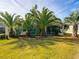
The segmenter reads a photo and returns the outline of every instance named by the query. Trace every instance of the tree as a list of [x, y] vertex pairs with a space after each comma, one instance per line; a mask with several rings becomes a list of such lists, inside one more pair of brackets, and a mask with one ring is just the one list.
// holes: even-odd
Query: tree
[[23, 23], [23, 27], [24, 31], [28, 31], [27, 32], [28, 37], [30, 34], [30, 30], [33, 26], [34, 25], [34, 21], [31, 15], [30, 14], [26, 14], [24, 19], [25, 19]]
[[35, 5], [31, 10], [30, 8], [30, 12], [26, 14], [24, 20], [25, 18], [24, 22], [23, 27], [26, 32], [27, 30], [27, 34], [29, 34], [30, 35], [33, 29], [38, 28], [37, 25], [37, 20], [36, 22], [37, 18], [37, 13], [38, 9], [37, 11], [37, 5]]
[[44, 7], [42, 10], [42, 11], [41, 13], [38, 9], [37, 11], [37, 5], [35, 5], [30, 11], [30, 13], [29, 13], [32, 17], [33, 20], [34, 18], [34, 22], [38, 24], [36, 25], [38, 29], [39, 28], [41, 30], [40, 33], [42, 36], [48, 33], [46, 33], [47, 31], [47, 27], [50, 23], [54, 22], [52, 23], [58, 23], [58, 18], [55, 17], [57, 16], [55, 16], [53, 11], [51, 11], [47, 8]]
[[46, 34], [47, 30], [47, 26], [52, 22], [55, 21], [55, 17], [56, 18], [53, 12], [49, 10], [49, 9], [44, 7], [42, 10], [42, 12], [38, 11], [36, 12], [38, 12], [37, 17], [37, 23], [39, 24], [37, 24], [41, 31], [41, 35], [46, 35], [47, 33]]
[[15, 27], [15, 35], [18, 36], [23, 32], [23, 25], [24, 19], [21, 17], [20, 17], [16, 20]]
[[79, 11], [75, 11], [73, 12], [72, 12], [70, 16], [65, 18], [65, 23], [70, 24], [73, 26], [72, 38], [73, 37], [77, 37], [78, 26], [79, 20]]
[[9, 33], [9, 37], [10, 35], [12, 37], [14, 34], [14, 30], [16, 22], [16, 20], [21, 16], [19, 15], [11, 14], [7, 12], [3, 13], [2, 11], [0, 14], [1, 15], [0, 20], [7, 26], [9, 30], [8, 29]]

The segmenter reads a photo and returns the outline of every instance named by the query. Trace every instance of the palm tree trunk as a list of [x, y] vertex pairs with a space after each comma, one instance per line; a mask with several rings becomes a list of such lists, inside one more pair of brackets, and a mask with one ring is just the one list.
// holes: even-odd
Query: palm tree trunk
[[72, 37], [74, 38], [78, 37], [77, 34], [78, 29], [78, 25], [76, 24], [73, 25], [73, 30]]
[[14, 35], [14, 33], [13, 28], [10, 28], [10, 34], [9, 32], [10, 35], [8, 36], [13, 37]]
[[47, 36], [47, 27], [45, 27], [45, 36]]
[[46, 36], [47, 34], [47, 28], [46, 27], [42, 29], [41, 32], [41, 36]]
[[44, 36], [45, 32], [44, 28], [42, 31], [41, 29], [41, 36]]
[[8, 39], [9, 39], [9, 29], [6, 25], [5, 30], [5, 38]]

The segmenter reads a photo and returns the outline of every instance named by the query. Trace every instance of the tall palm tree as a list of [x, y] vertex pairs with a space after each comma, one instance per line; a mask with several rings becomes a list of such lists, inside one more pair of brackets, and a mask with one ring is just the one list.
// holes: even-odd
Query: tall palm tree
[[11, 14], [7, 12], [3, 13], [2, 11], [0, 14], [0, 19], [3, 23], [4, 21], [4, 24], [8, 27], [9, 31], [9, 36], [13, 36], [13, 35], [14, 31], [13, 33], [15, 27], [16, 21], [20, 16], [19, 15]]
[[56, 17], [55, 17], [54, 13], [47, 8], [44, 7], [42, 10], [42, 12], [38, 11], [36, 12], [38, 12], [37, 16], [38, 14], [37, 19], [38, 26], [41, 30], [41, 35], [45, 35], [47, 31], [48, 30], [46, 30], [48, 25], [55, 20]]
[[77, 37], [78, 26], [79, 22], [79, 11], [76, 11], [72, 12], [70, 16], [65, 18], [65, 23], [70, 24], [73, 26], [73, 30], [72, 35], [73, 37]]

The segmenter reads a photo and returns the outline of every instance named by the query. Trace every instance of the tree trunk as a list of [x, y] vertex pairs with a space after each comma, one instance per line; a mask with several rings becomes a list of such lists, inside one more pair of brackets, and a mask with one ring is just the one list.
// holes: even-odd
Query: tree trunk
[[72, 36], [73, 38], [77, 38], [78, 36], [77, 37], [78, 26], [79, 25], [75, 24], [73, 26], [73, 31]]
[[10, 37], [14, 37], [14, 33], [13, 28], [10, 28], [10, 32], [9, 35]]
[[47, 27], [45, 27], [45, 36], [47, 36]]
[[42, 31], [41, 29], [41, 36], [44, 36], [45, 32], [44, 28]]
[[42, 29], [41, 32], [41, 36], [46, 36], [47, 34], [47, 28], [46, 27]]
[[8, 39], [9, 39], [9, 29], [6, 25], [5, 30], [5, 38]]

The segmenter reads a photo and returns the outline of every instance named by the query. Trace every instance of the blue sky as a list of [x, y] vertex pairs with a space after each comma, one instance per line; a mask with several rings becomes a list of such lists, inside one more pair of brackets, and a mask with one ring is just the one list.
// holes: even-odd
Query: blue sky
[[22, 15], [23, 15], [28, 12], [29, 12], [29, 11], [32, 7], [33, 6], [36, 4], [38, 5], [38, 9], [40, 10], [43, 8], [41, 7], [46, 7], [53, 11], [54, 11], [55, 15], [60, 18], [62, 19], [67, 16], [73, 11], [79, 8], [79, 0], [0, 0], [0, 12], [9, 11], [11, 13], [16, 13]]

